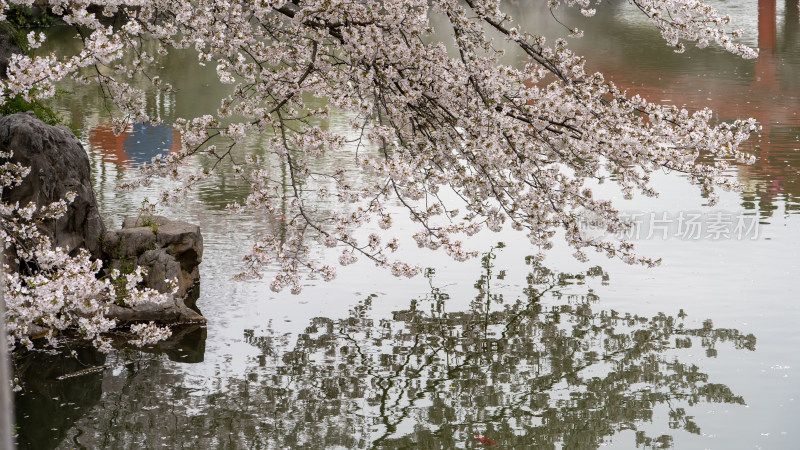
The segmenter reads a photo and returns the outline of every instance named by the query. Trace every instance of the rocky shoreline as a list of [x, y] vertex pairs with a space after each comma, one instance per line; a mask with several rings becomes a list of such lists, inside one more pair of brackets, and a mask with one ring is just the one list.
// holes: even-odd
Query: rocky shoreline
[[[1, 192], [3, 201], [23, 205], [33, 202], [40, 206], [62, 199], [69, 192], [76, 193], [76, 199], [68, 208], [66, 214], [58, 219], [43, 222], [39, 229], [52, 240], [54, 246], [66, 248], [72, 255], [80, 249], [88, 250], [93, 258], [103, 260], [104, 273], [116, 269], [123, 273], [129, 273], [137, 267], [147, 268], [142, 286], [164, 292], [171, 292], [167, 280], [177, 280], [177, 290], [170, 301], [162, 304], [148, 304], [132, 307], [116, 303], [110, 307], [106, 317], [118, 320], [118, 326], [151, 321], [164, 325], [175, 325], [205, 323], [206, 319], [193, 307], [199, 291], [199, 265], [202, 261], [203, 241], [199, 226], [184, 222], [173, 221], [161, 216], [126, 218], [120, 230], [108, 231], [101, 217], [91, 181], [88, 155], [77, 137], [67, 127], [47, 125], [30, 113], [18, 113], [0, 117], [0, 150], [14, 152], [9, 162], [20, 163], [32, 169], [21, 185]], [[11, 270], [19, 270], [12, 263]]]

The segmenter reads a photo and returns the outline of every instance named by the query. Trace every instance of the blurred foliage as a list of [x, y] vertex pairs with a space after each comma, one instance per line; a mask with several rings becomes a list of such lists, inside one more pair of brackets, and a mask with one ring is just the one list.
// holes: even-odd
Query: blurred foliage
[[5, 104], [0, 105], [0, 115], [4, 116], [16, 113], [24, 113], [32, 111], [37, 118], [49, 125], [63, 125], [68, 127], [76, 136], [80, 136], [80, 130], [67, 123], [61, 115], [48, 105], [36, 100], [30, 102], [19, 96], [6, 98]]
[[23, 5], [11, 4], [6, 12], [6, 21], [14, 26], [18, 28], [40, 28], [53, 26], [63, 24], [63, 21], [58, 17], [38, 7], [32, 7]]
[[0, 105], [0, 115], [8, 115], [16, 113], [23, 113], [31, 111], [43, 122], [50, 125], [59, 125], [63, 124], [62, 118], [51, 108], [37, 101], [28, 102], [20, 96], [6, 98], [5, 104]]

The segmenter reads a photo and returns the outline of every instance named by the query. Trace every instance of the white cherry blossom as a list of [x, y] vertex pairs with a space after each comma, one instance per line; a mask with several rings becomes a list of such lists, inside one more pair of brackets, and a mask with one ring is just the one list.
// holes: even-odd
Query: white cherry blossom
[[[403, 205], [416, 229], [414, 239], [422, 247], [442, 250], [458, 261], [476, 256], [476, 250], [466, 248], [463, 239], [485, 228], [497, 232], [508, 226], [525, 232], [534, 251], [546, 251], [559, 228], [582, 261], [588, 249], [632, 263], [655, 265], [659, 260], [638, 256], [629, 242], [596, 240], [579, 233], [580, 216], [591, 213], [614, 235], [630, 226], [608, 200], [595, 197], [589, 186], [598, 181], [612, 180], [626, 196], [655, 194], [649, 174], [663, 169], [683, 173], [713, 199], [713, 189], [735, 187], [722, 174], [729, 163], [751, 159], [738, 148], [758, 126], [752, 119], [718, 124], [710, 110], [690, 111], [629, 96], [601, 74], [586, 72], [583, 57], [572, 52], [564, 39], [550, 43], [504, 13], [500, 0], [269, 0], [247, 1], [223, 0], [49, 0], [53, 12], [81, 30], [82, 48], [76, 55], [12, 56], [6, 80], [0, 83], [4, 99], [17, 94], [32, 99], [53, 96], [56, 83], [66, 78], [97, 84], [118, 108], [117, 129], [130, 122], [152, 122], [139, 80], [151, 81], [152, 89], [170, 89], [159, 77], [156, 58], [171, 49], [191, 49], [200, 65], [216, 67], [219, 82], [233, 87], [215, 114], [177, 119], [173, 125], [181, 133], [182, 150], [155, 158], [139, 179], [120, 188], [132, 189], [159, 175], [180, 179], [187, 190], [213, 176], [213, 170], [187, 171], [193, 158], [200, 154], [218, 161], [231, 160], [238, 175], [252, 183], [252, 193], [239, 204], [230, 205], [231, 212], [249, 211], [282, 219], [284, 232], [260, 236], [246, 256], [243, 277], [261, 276], [266, 265], [277, 269], [270, 287], [299, 292], [303, 275], [334, 279], [336, 270], [312, 258], [311, 246], [337, 247], [342, 266], [365, 258], [401, 277], [421, 272], [414, 262], [393, 259], [399, 245], [395, 204]], [[5, 204], [3, 235], [7, 245], [30, 238], [33, 248], [15, 247], [22, 257], [36, 257], [53, 268], [44, 275], [9, 274], [11, 334], [23, 341], [28, 325], [42, 322], [54, 329], [76, 326], [101, 344], [101, 332], [114, 324], [101, 320], [103, 305], [96, 299], [112, 282], [93, 278], [99, 268], [85, 254], [71, 259], [37, 236], [31, 211]], [[631, 0], [678, 52], [690, 41], [701, 47], [716, 45], [747, 59], [757, 52], [735, 41], [741, 32], [729, 29], [730, 19], [700, 0]], [[259, 159], [235, 160], [232, 150], [253, 132], [268, 135], [267, 151], [286, 169], [292, 188], [284, 191]], [[369, 187], [352, 183], [351, 173], [337, 167], [321, 173], [309, 163], [348, 144], [376, 151], [359, 153], [351, 168], [370, 174]], [[315, 125], [313, 120], [327, 117], [332, 108], [348, 112], [358, 142]], [[529, 57], [522, 67], [501, 64], [502, 52], [488, 36], [489, 29]], [[604, 4], [593, 0], [549, 0], [550, 8], [576, 7], [589, 18]], [[433, 38], [432, 16], [444, 20], [453, 32], [446, 43]], [[25, 169], [4, 166], [0, 180], [6, 187], [18, 182]], [[340, 202], [338, 212], [323, 213], [314, 208], [317, 201]], [[151, 327], [141, 326], [143, 343], [161, 336]], [[165, 203], [180, 197], [178, 190], [160, 196]], [[309, 105], [307, 97], [327, 100], [324, 107]], [[0, 13], [10, 5], [30, 2], [0, 0]], [[382, 235], [357, 232], [376, 224]], [[700, 153], [714, 156], [712, 164], [696, 160]], [[119, 25], [106, 25], [111, 14]]]

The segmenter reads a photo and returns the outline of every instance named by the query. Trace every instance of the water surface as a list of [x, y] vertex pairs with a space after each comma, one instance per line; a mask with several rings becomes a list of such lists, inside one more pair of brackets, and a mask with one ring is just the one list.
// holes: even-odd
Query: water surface
[[[174, 339], [148, 351], [121, 348], [107, 355], [79, 348], [75, 357], [32, 354], [20, 363], [25, 389], [16, 397], [21, 448], [481, 448], [477, 435], [497, 443], [497, 448], [663, 448], [800, 448], [799, 331], [800, 226], [796, 214], [800, 192], [800, 46], [797, 1], [779, 2], [771, 28], [760, 22], [758, 4], [716, 0], [746, 32], [747, 43], [763, 47], [760, 60], [747, 62], [712, 48], [676, 56], [625, 2], [604, 3], [591, 21], [564, 10], [561, 18], [585, 29], [587, 37], [571, 45], [589, 57], [590, 67], [651, 100], [716, 110], [721, 120], [754, 115], [765, 128], [747, 144], [759, 162], [729, 173], [745, 186], [742, 193], [725, 193], [714, 209], [681, 177], [665, 173], [656, 179], [662, 197], [621, 203], [631, 214], [642, 214], [641, 253], [665, 258], [661, 268], [645, 269], [599, 258], [584, 266], [558, 245], [541, 265], [526, 257], [536, 252], [522, 235], [482, 233], [473, 240], [485, 257], [457, 264], [442, 255], [409, 248], [406, 255], [430, 268], [424, 277], [401, 281], [363, 261], [343, 270], [333, 283], [309, 282], [300, 296], [269, 291], [269, 278], [244, 283], [231, 280], [254, 234], [281, 226], [276, 218], [228, 215], [224, 205], [247, 194], [247, 187], [224, 169], [182, 205], [164, 211], [165, 215], [200, 224], [206, 243], [198, 307], [209, 320], [208, 326], [177, 330]], [[133, 127], [116, 137], [98, 91], [66, 85], [58, 107], [81, 129], [106, 223], [113, 227], [167, 183], [129, 194], [113, 188], [157, 152], [173, 150], [178, 139], [168, 127]], [[171, 78], [179, 91], [147, 99], [164, 119], [213, 111], [224, 92], [214, 84], [214, 72], [198, 69], [190, 54], [175, 53], [164, 61], [165, 80]], [[513, 16], [549, 37], [564, 34], [535, 2], [517, 2], [509, 8]], [[757, 234], [740, 237], [709, 232], [712, 214], [756, 218]], [[690, 213], [706, 216], [699, 237], [678, 235], [677, 218]], [[345, 150], [318, 163], [348, 168], [353, 154]], [[336, 113], [322, 125], [345, 133], [348, 117]], [[80, 369], [100, 366], [97, 372], [64, 378]], [[261, 138], [248, 142], [248, 150], [260, 153]]]

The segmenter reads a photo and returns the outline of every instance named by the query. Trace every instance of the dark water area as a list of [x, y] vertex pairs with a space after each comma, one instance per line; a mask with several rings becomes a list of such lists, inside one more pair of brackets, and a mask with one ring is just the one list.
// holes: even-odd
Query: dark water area
[[[208, 326], [174, 330], [173, 339], [143, 351], [123, 346], [105, 355], [86, 348], [67, 348], [62, 355], [27, 354], [17, 364], [23, 389], [16, 396], [19, 445], [27, 449], [118, 448], [428, 448], [800, 448], [800, 352], [800, 289], [795, 281], [800, 270], [800, 185], [800, 19], [796, 0], [746, 2], [712, 1], [745, 31], [744, 42], [762, 49], [759, 60], [747, 61], [712, 48], [676, 54], [626, 1], [603, 2], [590, 20], [571, 9], [559, 9], [560, 20], [585, 30], [586, 38], [569, 41], [576, 53], [586, 54], [588, 67], [648, 100], [694, 108], [711, 107], [720, 120], [755, 116], [764, 128], [746, 144], [758, 158], [754, 165], [735, 167], [729, 174], [744, 186], [741, 192], [725, 192], [714, 209], [680, 175], [660, 174], [654, 182], [662, 196], [625, 202], [624, 209], [650, 219], [637, 242], [641, 253], [665, 258], [662, 267], [645, 269], [602, 258], [579, 264], [558, 244], [541, 264], [529, 257], [538, 251], [516, 232], [480, 233], [469, 242], [484, 256], [466, 263], [410, 247], [403, 256], [428, 268], [423, 276], [401, 281], [363, 261], [342, 269], [334, 282], [309, 281], [299, 296], [269, 291], [270, 272], [261, 280], [238, 282], [232, 279], [257, 233], [279, 229], [281, 221], [251, 214], [231, 216], [224, 205], [247, 194], [249, 188], [224, 167], [183, 204], [163, 210], [165, 216], [200, 224], [206, 242], [198, 307], [209, 320]], [[130, 194], [113, 189], [157, 152], [174, 150], [178, 137], [167, 127], [132, 127], [115, 136], [100, 94], [90, 87], [65, 86], [72, 94], [59, 98], [58, 109], [81, 129], [104, 219], [113, 229], [144, 200], [171, 186], [167, 180]], [[164, 60], [164, 80], [172, 80], [177, 92], [150, 96], [147, 101], [164, 120], [213, 112], [226, 90], [214, 84], [214, 69], [199, 68], [190, 54], [177, 53]], [[755, 218], [759, 227], [750, 235], [700, 233], [686, 237], [673, 233], [678, 217], [689, 214]], [[550, 38], [567, 34], [538, 1], [508, 3], [511, 16]], [[348, 135], [348, 115], [334, 113], [321, 126]], [[326, 167], [350, 167], [353, 154], [347, 150], [318, 162]], [[242, 150], [264, 155], [264, 138], [254, 137]], [[51, 45], [73, 46], [65, 37]], [[338, 206], [320, 203], [320, 212]]]

